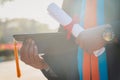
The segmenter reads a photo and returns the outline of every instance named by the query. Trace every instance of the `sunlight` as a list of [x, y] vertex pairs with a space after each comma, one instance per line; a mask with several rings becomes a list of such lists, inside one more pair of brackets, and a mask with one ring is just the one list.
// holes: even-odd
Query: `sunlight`
[[53, 19], [48, 15], [47, 8], [49, 4], [53, 2], [60, 6], [61, 7], [63, 0], [15, 0], [11, 2], [7, 2], [5, 5], [1, 5], [0, 8], [0, 18], [3, 19], [9, 19], [18, 18], [22, 18], [33, 19], [38, 21], [42, 23], [48, 24], [50, 29], [54, 29], [58, 28], [58, 26], [59, 24]]

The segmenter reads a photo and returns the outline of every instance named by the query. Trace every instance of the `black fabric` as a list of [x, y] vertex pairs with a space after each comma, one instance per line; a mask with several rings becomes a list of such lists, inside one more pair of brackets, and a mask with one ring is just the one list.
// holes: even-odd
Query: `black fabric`
[[120, 0], [104, 0], [105, 4], [104, 5], [104, 13], [105, 17], [104, 15], [105, 20], [105, 24], [111, 24], [114, 32], [116, 36], [120, 36]]
[[58, 76], [57, 77], [55, 73], [55, 76], [53, 72], [52, 74], [50, 71], [41, 70], [43, 73], [45, 77], [47, 77], [48, 80], [61, 80]]
[[110, 23], [112, 27], [114, 33], [117, 38], [120, 38], [120, 20], [116, 21]]
[[116, 43], [110, 43], [112, 44], [108, 44], [106, 47], [107, 55], [107, 63], [108, 65], [107, 64], [108, 68], [108, 76], [109, 80], [120, 80], [120, 44]]
[[[57, 50], [49, 50], [48, 55], [45, 55], [44, 57], [46, 61], [47, 63], [48, 61], [48, 63], [53, 70], [59, 77], [59, 79], [64, 80], [78, 80], [79, 78], [78, 74], [77, 61], [77, 45], [76, 45], [73, 37], [71, 40], [67, 40], [65, 35], [64, 40], [56, 41], [58, 42], [53, 44], [55, 44], [55, 47], [53, 47]], [[55, 55], [50, 55], [52, 54], [57, 54]]]

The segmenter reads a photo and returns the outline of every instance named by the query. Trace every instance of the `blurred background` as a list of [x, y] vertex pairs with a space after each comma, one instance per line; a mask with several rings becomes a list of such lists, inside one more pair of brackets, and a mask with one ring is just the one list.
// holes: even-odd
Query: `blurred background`
[[[59, 25], [54, 19], [52, 19], [47, 12], [47, 8], [49, 4], [53, 2], [60, 6], [61, 8], [63, 0], [0, 0], [0, 80], [42, 80], [46, 80], [46, 79], [40, 71], [41, 70], [37, 70], [27, 65], [26, 65], [20, 61], [20, 66], [22, 73], [22, 77], [19, 79], [16, 76], [16, 70], [14, 57], [13, 48], [14, 50], [13, 39], [13, 35], [15, 34], [34, 33], [52, 32], [57, 32]], [[20, 43], [18, 43], [18, 46], [19, 50], [22, 44]]]

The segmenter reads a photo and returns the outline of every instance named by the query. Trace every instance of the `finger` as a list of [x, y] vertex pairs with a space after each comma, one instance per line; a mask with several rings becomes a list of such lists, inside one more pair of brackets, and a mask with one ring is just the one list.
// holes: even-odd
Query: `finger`
[[35, 42], [32, 40], [30, 43], [28, 56], [30, 60], [30, 61], [33, 65], [35, 61], [34, 54], [34, 46]]
[[[45, 59], [39, 59], [40, 61], [40, 67], [38, 68], [43, 69], [47, 68], [47, 63], [43, 60]], [[39, 66], [39, 65], [38, 64], [38, 66]]]
[[47, 64], [42, 56], [45, 54], [41, 54], [43, 55], [39, 55], [41, 63], [41, 68], [44, 69], [48, 68], [48, 64]]
[[39, 56], [38, 54], [33, 55], [35, 56], [35, 61], [34, 66], [40, 69], [41, 69], [43, 65], [43, 61], [42, 60]]
[[42, 69], [47, 69], [49, 67], [47, 63], [45, 62], [43, 66], [42, 65]]
[[37, 55], [39, 54], [34, 55], [37, 57], [35, 58], [37, 63], [38, 63], [38, 65], [40, 69], [45, 68], [46, 64], [46, 63], [43, 58], [44, 57]]
[[24, 48], [25, 48], [26, 40], [22, 43], [22, 47], [20, 49], [20, 56], [23, 56]]
[[20, 50], [20, 57], [23, 62], [25, 59], [25, 50], [27, 42], [27, 41], [26, 39], [23, 43], [23, 44]]
[[24, 57], [25, 61], [23, 61], [27, 64], [30, 64], [30, 61], [28, 53], [29, 55], [29, 48], [31, 40], [32, 39], [28, 39], [27, 38], [26, 43], [24, 47], [25, 47], [24, 50]]
[[38, 49], [36, 45], [34, 43], [34, 58], [36, 59], [34, 59], [37, 64], [36, 65], [37, 68], [42, 69], [46, 68], [48, 65], [47, 65], [42, 57], [43, 56], [39, 56], [38, 51]]
[[24, 57], [23, 53], [24, 51], [24, 47], [23, 44], [20, 50], [20, 59], [23, 61], [24, 60], [23, 55]]
[[38, 49], [36, 45], [34, 43], [33, 50], [34, 54], [33, 55], [34, 61], [37, 63], [39, 63], [39, 58], [40, 58], [38, 54]]
[[85, 51], [89, 54], [93, 54], [93, 50], [94, 52], [93, 48], [89, 47], [90, 48], [86, 48]]
[[34, 55], [33, 53], [34, 59], [35, 61], [36, 57], [37, 55], [38, 57], [38, 49], [36, 45], [34, 43], [33, 48]]
[[35, 55], [38, 54], [38, 48], [36, 44], [34, 44], [34, 51]]

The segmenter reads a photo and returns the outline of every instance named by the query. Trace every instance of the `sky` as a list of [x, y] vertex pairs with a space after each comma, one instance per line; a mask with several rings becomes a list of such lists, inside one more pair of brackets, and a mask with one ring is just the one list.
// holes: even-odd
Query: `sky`
[[47, 8], [49, 4], [53, 2], [59, 6], [60, 7], [62, 6], [63, 0], [13, 0], [12, 2], [8, 2], [4, 5], [1, 5], [0, 8], [0, 18], [4, 19], [8, 18], [6, 19], [21, 18], [33, 19], [38, 21], [42, 23], [48, 24], [50, 29], [54, 29], [58, 28], [59, 25], [57, 21], [56, 21], [50, 16], [49, 15], [47, 11]]

